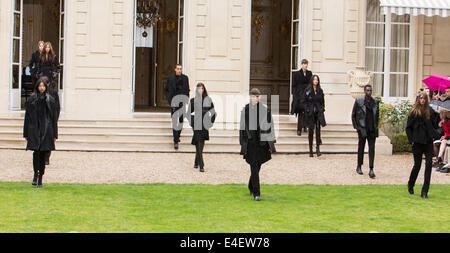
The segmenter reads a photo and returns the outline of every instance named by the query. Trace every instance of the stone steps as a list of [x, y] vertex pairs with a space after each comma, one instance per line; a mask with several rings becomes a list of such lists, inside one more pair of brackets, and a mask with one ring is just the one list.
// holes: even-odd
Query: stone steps
[[[142, 116], [127, 120], [122, 119], [116, 120], [69, 120], [61, 119], [59, 123], [59, 138], [57, 142], [57, 149], [67, 151], [114, 151], [135, 152], [195, 152], [194, 146], [190, 144], [192, 136], [192, 130], [186, 122], [182, 136], [179, 151], [173, 149], [170, 115], [146, 115], [146, 117]], [[320, 150], [324, 153], [355, 153], [357, 149], [358, 137], [351, 125], [341, 124], [332, 124], [322, 129], [323, 145]], [[281, 153], [302, 153], [309, 152], [307, 133], [299, 137], [296, 132], [296, 118], [281, 116], [274, 118], [276, 122], [277, 150]], [[234, 123], [216, 123], [210, 133], [211, 139], [205, 147], [205, 152], [218, 153], [236, 153], [240, 152], [238, 124]], [[22, 137], [23, 115], [13, 117], [0, 117], [0, 148], [15, 149], [25, 149], [25, 142]], [[380, 144], [386, 149], [393, 148], [383, 139]]]

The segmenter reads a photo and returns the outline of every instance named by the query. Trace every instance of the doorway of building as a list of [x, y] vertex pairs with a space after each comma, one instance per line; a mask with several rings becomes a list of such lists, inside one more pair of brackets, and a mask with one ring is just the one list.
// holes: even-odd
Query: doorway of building
[[[175, 64], [183, 64], [184, 20], [184, 0], [136, 0], [136, 6], [135, 39], [134, 46], [135, 54], [134, 59], [135, 63], [134, 68], [134, 112], [170, 112], [167, 100], [164, 95], [164, 90], [165, 82], [170, 75], [174, 73]], [[155, 23], [150, 22], [152, 15], [160, 16]]]
[[[21, 110], [25, 108], [25, 103], [32, 91], [34, 85], [31, 81], [30, 69], [28, 67], [33, 53], [37, 51], [37, 46], [39, 41], [51, 42], [54, 50], [57, 55], [61, 65], [64, 66], [64, 59], [63, 54], [64, 50], [64, 32], [65, 0], [13, 0], [13, 13], [12, 62], [12, 74], [10, 90], [11, 91], [10, 106], [10, 110]], [[62, 99], [63, 82], [63, 69], [59, 77], [55, 80], [60, 94], [60, 99]]]
[[262, 94], [268, 96], [268, 104], [270, 107], [271, 99], [270, 95], [279, 95], [279, 106], [280, 114], [288, 114], [290, 109], [291, 85], [291, 81], [292, 71], [298, 69], [297, 63], [299, 56], [300, 27], [299, 25], [301, 0], [252, 0], [252, 24], [251, 57], [250, 88], [257, 88], [261, 90]]

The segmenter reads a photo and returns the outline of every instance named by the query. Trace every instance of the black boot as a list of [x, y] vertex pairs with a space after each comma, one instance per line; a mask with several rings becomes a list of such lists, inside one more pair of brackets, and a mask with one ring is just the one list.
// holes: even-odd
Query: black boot
[[373, 169], [374, 168], [371, 168], [369, 173], [369, 177], [372, 179], [374, 179], [376, 177], [374, 172]]
[[322, 155], [320, 151], [320, 145], [317, 145], [316, 147], [316, 151], [317, 157], [320, 157]]
[[309, 145], [310, 157], [313, 157], [313, 131], [312, 133], [310, 129], [309, 128], [308, 137]]
[[356, 171], [359, 175], [363, 175], [363, 173], [360, 165], [358, 165]]
[[428, 196], [426, 192], [422, 192], [421, 195], [422, 198], [424, 199], [428, 199]]
[[38, 179], [38, 186], [36, 187], [41, 188], [43, 187], [42, 183], [43, 175], [39, 174]]
[[313, 154], [313, 149], [312, 144], [309, 144], [309, 151], [310, 149], [309, 154], [310, 157], [314, 157]]
[[408, 186], [408, 190], [409, 194], [414, 195], [414, 187], [413, 187], [409, 185]]
[[197, 163], [197, 159], [196, 157], [194, 164], [194, 168], [197, 169], [199, 168], [198, 161]]
[[33, 177], [32, 184], [33, 186], [37, 186], [38, 176], [38, 172], [35, 172]]

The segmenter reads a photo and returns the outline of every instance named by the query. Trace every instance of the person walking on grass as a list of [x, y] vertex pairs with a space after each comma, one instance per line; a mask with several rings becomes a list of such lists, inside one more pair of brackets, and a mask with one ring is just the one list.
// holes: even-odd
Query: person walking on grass
[[34, 175], [32, 185], [42, 188], [43, 175], [45, 174], [45, 158], [49, 151], [55, 150], [55, 142], [58, 137], [57, 114], [58, 114], [55, 100], [48, 92], [48, 83], [41, 78], [37, 82], [35, 86], [34, 92], [26, 103], [26, 108], [23, 132], [23, 136], [27, 142], [26, 150], [33, 150], [33, 163]]
[[361, 168], [363, 164], [365, 145], [367, 140], [369, 147], [369, 165], [370, 169], [369, 176], [371, 179], [375, 179], [374, 167], [375, 149], [375, 145], [376, 139], [379, 135], [378, 131], [379, 117], [379, 101], [372, 97], [372, 85], [366, 85], [364, 89], [365, 96], [360, 98], [355, 101], [354, 106], [352, 112], [352, 121], [353, 127], [357, 130], [358, 134], [359, 141], [358, 146], [358, 162], [356, 170], [358, 174], [363, 175], [362, 169]]
[[313, 157], [313, 147], [314, 131], [316, 134], [316, 154], [318, 158], [322, 155], [320, 151], [320, 145], [322, 145], [321, 136], [321, 127], [325, 127], [326, 123], [324, 114], [325, 110], [325, 104], [324, 93], [320, 85], [320, 79], [318, 75], [314, 75], [308, 87], [305, 91], [305, 124], [308, 128], [308, 137], [309, 143], [310, 157]]
[[422, 188], [421, 197], [425, 199], [428, 198], [428, 194], [431, 177], [433, 152], [433, 140], [438, 134], [434, 128], [431, 119], [432, 110], [429, 105], [427, 93], [423, 92], [419, 96], [413, 107], [409, 112], [406, 130], [409, 143], [413, 144], [413, 148], [412, 148], [414, 160], [414, 165], [409, 178], [408, 187], [409, 194], [414, 194], [414, 186], [419, 172], [421, 168], [423, 155], [425, 155], [425, 177], [424, 184]]
[[241, 147], [241, 151], [240, 153], [250, 166], [251, 174], [249, 181], [248, 188], [255, 201], [260, 201], [260, 187], [259, 174], [262, 164], [263, 164], [272, 159], [271, 154], [276, 152], [275, 144], [276, 140], [274, 130], [275, 132], [271, 110], [266, 105], [261, 103], [260, 100], [261, 92], [255, 88], [250, 91], [251, 102], [244, 107], [241, 112], [239, 138]]
[[200, 172], [204, 172], [204, 168], [203, 151], [205, 145], [205, 141], [209, 141], [209, 130], [212, 126], [216, 118], [216, 114], [212, 100], [208, 95], [207, 89], [203, 83], [198, 83], [196, 88], [195, 97], [191, 99], [189, 104], [188, 111], [189, 117], [188, 119], [190, 124], [193, 129], [193, 136], [191, 144], [196, 146], [196, 153], [194, 165], [194, 168], [197, 169], [200, 167]]

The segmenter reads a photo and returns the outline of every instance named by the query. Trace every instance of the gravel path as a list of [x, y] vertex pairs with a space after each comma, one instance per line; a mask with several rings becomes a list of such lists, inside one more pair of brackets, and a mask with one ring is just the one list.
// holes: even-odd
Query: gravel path
[[[52, 154], [51, 163], [47, 168], [44, 182], [53, 183], [86, 183], [90, 184], [99, 183], [138, 183], [211, 184], [229, 184], [233, 183], [244, 184], [248, 182], [250, 171], [248, 166], [239, 154], [205, 154], [205, 173], [200, 173], [193, 168], [194, 154], [144, 153], [113, 153], [91, 152], [61, 152], [57, 151]], [[348, 185], [379, 184], [406, 184], [413, 164], [412, 155], [377, 156], [375, 166], [376, 180], [369, 179], [367, 165], [363, 168], [364, 176], [357, 175], [355, 171], [356, 161], [356, 155], [324, 155], [320, 158], [311, 158], [307, 155], [274, 155], [273, 159], [262, 167], [260, 176], [262, 184], [285, 184]], [[15, 182], [31, 181], [32, 175], [32, 152], [17, 150], [0, 150], [1, 163], [0, 168], [0, 181]], [[450, 184], [450, 176], [433, 170], [432, 177], [432, 184]], [[423, 183], [423, 168], [417, 181], [418, 185]]]

